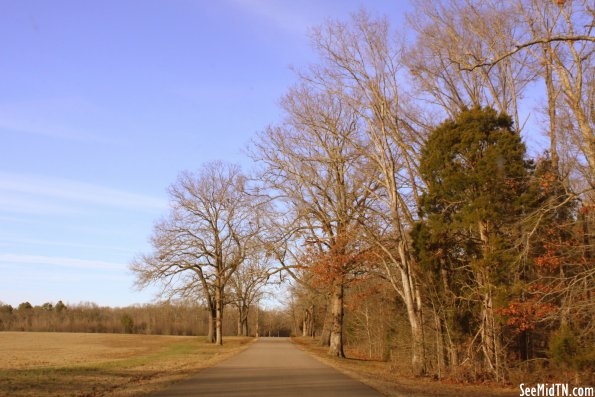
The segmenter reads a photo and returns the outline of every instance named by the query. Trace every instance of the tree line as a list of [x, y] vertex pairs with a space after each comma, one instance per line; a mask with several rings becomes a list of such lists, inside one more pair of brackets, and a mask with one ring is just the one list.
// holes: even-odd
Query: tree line
[[[89, 302], [65, 305], [61, 300], [55, 303], [47, 302], [36, 307], [27, 302], [23, 302], [16, 307], [0, 303], [0, 331], [51, 332], [119, 333], [157, 335], [202, 336], [207, 335], [209, 324], [207, 307], [199, 305], [195, 302], [164, 302], [115, 308], [99, 306]], [[255, 335], [257, 331], [266, 336], [290, 336], [291, 324], [286, 314], [275, 309], [255, 308], [248, 318], [240, 317], [234, 308], [230, 307], [225, 310], [228, 321], [223, 329], [224, 335]]]
[[[206, 163], [198, 173], [184, 172], [170, 188], [171, 212], [154, 227], [151, 253], [138, 256], [131, 265], [140, 287], [155, 283], [163, 287], [163, 294], [194, 299], [208, 308], [208, 335], [215, 343], [222, 343], [224, 307], [234, 305], [241, 319], [260, 298], [265, 285], [272, 280], [292, 279], [291, 298], [288, 307], [294, 332], [319, 337], [334, 357], [345, 357], [345, 345], [367, 347], [368, 356], [407, 358], [412, 374], [506, 381], [515, 367], [527, 372], [546, 367], [587, 375], [595, 362], [593, 318], [595, 197], [595, 78], [593, 25], [595, 11], [588, 1], [519, 0], [511, 1], [415, 0], [408, 31], [393, 32], [387, 18], [374, 18], [362, 11], [347, 21], [330, 21], [312, 31], [312, 43], [319, 61], [297, 74], [297, 81], [282, 98], [283, 120], [266, 128], [253, 141], [248, 150], [258, 169], [248, 177], [238, 166], [221, 162]], [[536, 142], [540, 133], [547, 137], [547, 149], [531, 157], [525, 144]], [[527, 124], [527, 111], [540, 116], [542, 123]]]

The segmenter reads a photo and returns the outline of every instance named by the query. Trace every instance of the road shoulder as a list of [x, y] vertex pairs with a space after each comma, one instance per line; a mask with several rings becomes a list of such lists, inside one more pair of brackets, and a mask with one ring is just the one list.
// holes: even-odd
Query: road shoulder
[[406, 396], [419, 397], [437, 396], [442, 397], [469, 397], [473, 396], [498, 397], [507, 397], [518, 396], [518, 389], [495, 388], [494, 386], [449, 384], [428, 379], [399, 377], [390, 372], [389, 363], [377, 361], [371, 361], [356, 359], [337, 359], [326, 354], [327, 348], [319, 345], [318, 341], [305, 337], [293, 337], [292, 341], [299, 349], [308, 353], [320, 362], [330, 366], [389, 397], [402, 397]]

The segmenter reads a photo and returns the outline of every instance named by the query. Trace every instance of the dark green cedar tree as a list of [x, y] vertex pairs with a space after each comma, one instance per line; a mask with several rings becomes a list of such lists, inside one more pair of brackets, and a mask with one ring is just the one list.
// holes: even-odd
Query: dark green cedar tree
[[526, 148], [519, 135], [514, 129], [511, 118], [492, 109], [476, 107], [464, 110], [455, 118], [444, 122], [431, 132], [421, 154], [420, 170], [426, 189], [422, 202], [421, 220], [412, 231], [414, 250], [423, 272], [427, 274], [445, 307], [442, 314], [452, 334], [460, 339], [481, 332], [480, 340], [487, 370], [498, 378], [501, 371], [501, 350], [499, 342], [499, 323], [495, 311], [505, 298], [512, 279], [514, 256], [512, 246], [518, 229], [515, 225], [525, 210], [526, 194], [532, 163], [526, 160]]

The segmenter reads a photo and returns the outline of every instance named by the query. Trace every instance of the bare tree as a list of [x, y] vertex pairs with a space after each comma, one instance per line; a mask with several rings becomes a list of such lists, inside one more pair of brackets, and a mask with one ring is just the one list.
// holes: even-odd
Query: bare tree
[[356, 114], [348, 107], [343, 98], [327, 90], [321, 90], [303, 80], [302, 85], [290, 90], [282, 102], [287, 118], [280, 126], [268, 128], [256, 143], [256, 152], [254, 157], [264, 163], [262, 178], [267, 186], [280, 197], [283, 206], [289, 214], [291, 229], [287, 234], [293, 241], [291, 250], [286, 244], [277, 255], [277, 259], [283, 263], [287, 269], [309, 267], [314, 270], [314, 264], [331, 287], [332, 322], [329, 354], [343, 358], [343, 303], [344, 289], [356, 264], [352, 260], [331, 264], [327, 255], [332, 252], [353, 258], [359, 249], [352, 239], [346, 244], [344, 238], [357, 239], [353, 233], [357, 225], [362, 222], [372, 185], [369, 176], [361, 171], [362, 156], [354, 150], [350, 142], [358, 139], [358, 120]]
[[[425, 368], [422, 304], [422, 299], [416, 273], [416, 266], [411, 254], [409, 233], [418, 212], [421, 189], [418, 168], [418, 157], [423, 138], [419, 131], [426, 125], [411, 102], [400, 80], [404, 70], [401, 60], [401, 47], [390, 40], [389, 24], [385, 19], [372, 20], [363, 12], [354, 16], [351, 24], [329, 23], [315, 31], [314, 40], [323, 62], [320, 66], [313, 68], [311, 79], [345, 97], [345, 101], [360, 119], [362, 139], [350, 141], [350, 145], [367, 160], [361, 163], [362, 172], [370, 172], [378, 189], [368, 192], [374, 201], [377, 212], [374, 221], [370, 216], [364, 224], [369, 241], [377, 247], [377, 258], [391, 283], [406, 307], [412, 335], [412, 365], [416, 374], [424, 374]], [[340, 91], [333, 87], [348, 87]]]
[[516, 9], [508, 2], [496, 0], [484, 1], [452, 0], [444, 1], [416, 0], [416, 12], [409, 17], [410, 24], [417, 33], [415, 46], [410, 49], [404, 60], [415, 78], [417, 86], [431, 98], [451, 117], [464, 107], [483, 106], [488, 105], [511, 115], [520, 132], [525, 121], [520, 120], [519, 112], [520, 100], [526, 87], [534, 78], [534, 71], [527, 66], [532, 58], [524, 53], [508, 58], [489, 70], [469, 67], [484, 59], [493, 57], [523, 39], [524, 32], [518, 29]]
[[[554, 168], [564, 178], [575, 171], [592, 189], [594, 185], [595, 154], [594, 111], [592, 96], [595, 43], [594, 29], [595, 11], [590, 1], [518, 0], [514, 2], [497, 1], [440, 1], [418, 0], [415, 18], [411, 18], [418, 35], [416, 50], [408, 62], [414, 75], [419, 76], [418, 85], [443, 107], [454, 109], [471, 104], [490, 105], [513, 116], [518, 129], [523, 128], [517, 111], [526, 83], [539, 77], [545, 85], [547, 100], [546, 111], [551, 154]], [[567, 164], [559, 164], [564, 157], [570, 158]], [[558, 153], [568, 149], [574, 154]], [[585, 161], [577, 161], [577, 155]]]
[[[509, 58], [512, 54], [524, 49], [543, 64], [545, 82], [548, 89], [548, 105], [551, 129], [556, 133], [555, 124], [563, 124], [557, 134], [572, 134], [577, 131], [580, 138], [577, 146], [586, 162], [588, 171], [582, 175], [591, 188], [595, 188], [595, 124], [593, 116], [595, 113], [592, 94], [595, 65], [595, 38], [592, 34], [595, 24], [595, 9], [590, 1], [567, 1], [557, 2], [541, 0], [519, 0], [516, 5], [517, 12], [522, 16], [523, 27], [529, 36], [528, 42], [518, 44], [511, 49], [506, 50], [484, 67], [490, 68]], [[567, 119], [570, 123], [558, 119], [556, 108], [562, 103], [568, 109], [571, 117]], [[552, 148], [554, 166], [558, 166], [557, 147]], [[556, 102], [551, 99], [552, 94], [560, 92], [562, 101]], [[556, 90], [551, 87], [555, 82]]]
[[199, 289], [209, 308], [215, 331], [215, 343], [222, 344], [222, 325], [225, 288], [232, 276], [248, 257], [260, 230], [258, 213], [259, 205], [252, 196], [245, 194], [246, 178], [242, 175], [238, 166], [226, 164], [219, 162], [205, 164], [199, 173], [183, 172], [169, 190], [171, 202], [171, 210], [168, 216], [156, 224], [151, 241], [154, 250], [151, 254], [139, 256], [131, 263], [130, 267], [137, 277], [137, 286], [142, 287], [152, 284], [158, 284], [171, 293], [186, 294]]
[[[270, 276], [269, 260], [263, 251], [258, 250], [256, 246], [252, 253], [231, 277], [229, 283], [229, 290], [227, 299], [229, 303], [237, 308], [238, 312], [238, 336], [246, 336], [249, 334], [248, 323], [248, 317], [250, 309], [254, 304], [263, 297], [265, 293], [264, 289]], [[260, 242], [256, 243], [260, 246]]]
[[320, 316], [320, 312], [325, 310], [326, 295], [324, 290], [304, 287], [303, 285], [298, 283], [291, 286], [290, 292], [291, 294], [291, 306], [295, 318], [296, 330], [301, 329], [302, 336], [315, 337], [320, 326], [320, 321], [324, 316]]

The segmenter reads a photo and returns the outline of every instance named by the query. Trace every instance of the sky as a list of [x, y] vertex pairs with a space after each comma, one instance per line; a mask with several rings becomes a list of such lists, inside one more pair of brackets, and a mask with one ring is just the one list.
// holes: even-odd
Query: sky
[[364, 6], [374, 16], [387, 15], [395, 28], [402, 24], [408, 3], [396, 0], [176, 0], [28, 1], [6, 0], [0, 1], [0, 301], [15, 306], [27, 300], [34, 305], [61, 300], [67, 303], [92, 302], [110, 307], [149, 303], [158, 298], [156, 288], [137, 290], [127, 264], [138, 254], [150, 252], [149, 240], [154, 222], [168, 213], [167, 188], [182, 170], [197, 170], [204, 162], [219, 160], [239, 163], [248, 170], [251, 164], [243, 149], [258, 132], [281, 118], [279, 99], [296, 80], [294, 71], [316, 61], [308, 36], [310, 29], [330, 18], [344, 20]]

